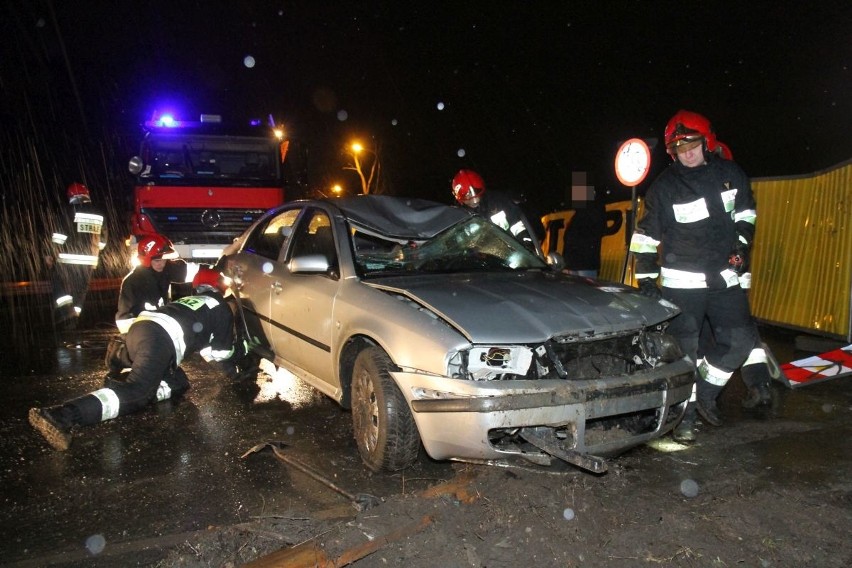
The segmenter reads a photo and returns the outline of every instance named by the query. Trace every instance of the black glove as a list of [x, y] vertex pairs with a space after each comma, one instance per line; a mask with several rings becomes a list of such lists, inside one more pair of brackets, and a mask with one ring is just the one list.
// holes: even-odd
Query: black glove
[[662, 292], [657, 285], [655, 280], [650, 278], [638, 279], [638, 287], [641, 294], [649, 298], [658, 300], [662, 298]]
[[732, 270], [739, 275], [741, 275], [748, 271], [749, 265], [749, 247], [743, 243], [738, 241], [738, 242], [734, 249], [729, 256], [729, 264]]

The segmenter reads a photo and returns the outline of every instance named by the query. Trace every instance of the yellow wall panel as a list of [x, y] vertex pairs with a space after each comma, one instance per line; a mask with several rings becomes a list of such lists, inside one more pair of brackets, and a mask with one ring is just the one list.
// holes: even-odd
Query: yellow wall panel
[[850, 328], [850, 304], [852, 297], [852, 165], [851, 161], [830, 170], [807, 176], [791, 178], [765, 178], [752, 180], [758, 211], [755, 242], [752, 254], [752, 281], [751, 304], [754, 315], [762, 320], [852, 340]]

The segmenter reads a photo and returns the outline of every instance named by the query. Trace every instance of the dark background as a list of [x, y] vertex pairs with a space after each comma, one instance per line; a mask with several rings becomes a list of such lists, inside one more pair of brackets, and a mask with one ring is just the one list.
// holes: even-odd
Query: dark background
[[[572, 172], [587, 172], [589, 181], [610, 201], [630, 198], [630, 190], [616, 182], [612, 164], [618, 145], [628, 138], [660, 139], [666, 122], [680, 107], [705, 114], [744, 169], [753, 177], [808, 174], [852, 158], [852, 73], [852, 5], [848, 2], [794, 3], [779, 2], [557, 1], [391, 3], [387, 2], [172, 0], [6, 1], [0, 15], [3, 161], [0, 167], [4, 214], [27, 226], [26, 213], [34, 204], [60, 202], [70, 181], [86, 182], [96, 199], [115, 212], [124, 210], [131, 183], [126, 160], [137, 150], [141, 124], [156, 109], [173, 108], [194, 119], [203, 111], [235, 119], [272, 114], [309, 152], [308, 194], [343, 179], [348, 191], [356, 190], [345, 145], [356, 137], [380, 154], [384, 191], [450, 202], [449, 180], [460, 167], [475, 168], [491, 187], [523, 195], [530, 216], [569, 207]], [[660, 143], [654, 148], [651, 173], [638, 189], [640, 194], [669, 159]], [[123, 232], [122, 218], [116, 214], [115, 231]], [[245, 65], [246, 55], [255, 59], [253, 68]]]

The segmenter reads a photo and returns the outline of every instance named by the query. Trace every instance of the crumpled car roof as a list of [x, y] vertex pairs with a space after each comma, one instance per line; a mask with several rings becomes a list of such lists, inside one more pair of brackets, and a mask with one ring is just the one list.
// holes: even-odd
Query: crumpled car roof
[[360, 195], [356, 196], [338, 198], [332, 201], [350, 221], [374, 233], [400, 239], [413, 240], [429, 239], [471, 215], [467, 210], [423, 199], [381, 195]]

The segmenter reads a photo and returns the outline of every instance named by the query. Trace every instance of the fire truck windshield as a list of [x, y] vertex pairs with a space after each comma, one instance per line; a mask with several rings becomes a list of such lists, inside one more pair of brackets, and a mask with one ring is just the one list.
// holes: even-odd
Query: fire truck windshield
[[279, 141], [274, 139], [228, 136], [215, 136], [150, 133], [143, 144], [142, 157], [144, 164], [139, 176], [141, 182], [147, 185], [176, 185], [281, 186], [281, 171], [279, 157]]

